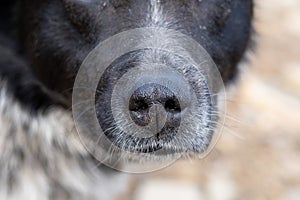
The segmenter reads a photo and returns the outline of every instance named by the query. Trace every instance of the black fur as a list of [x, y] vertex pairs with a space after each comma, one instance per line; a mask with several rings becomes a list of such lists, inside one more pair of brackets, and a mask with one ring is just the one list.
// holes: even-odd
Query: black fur
[[14, 25], [18, 24], [17, 14], [15, 14], [17, 6], [16, 1], [10, 1], [6, 0], [1, 2], [0, 19], [0, 25], [1, 29], [0, 36], [0, 51], [1, 55], [0, 60], [0, 75], [1, 81], [5, 81], [11, 96], [19, 100], [19, 102], [31, 112], [35, 113], [39, 110], [44, 110], [52, 105], [59, 105], [65, 107], [65, 100], [57, 94], [49, 90], [43, 85], [40, 82], [32, 72], [30, 65], [31, 65], [26, 56], [21, 48], [22, 44], [19, 41], [19, 36], [18, 27], [14, 27]]
[[[85, 57], [99, 42], [110, 36], [122, 31], [134, 28], [147, 26], [145, 19], [145, 11], [148, 5], [146, 1], [120, 0], [104, 1], [106, 0], [92, 1], [91, 5], [69, 0], [50, 0], [10, 1], [6, 0], [1, 2], [1, 33], [5, 36], [1, 36], [2, 54], [9, 52], [10, 56], [0, 60], [1, 65], [0, 72], [5, 78], [17, 80], [13, 78], [24, 72], [27, 82], [30, 78], [32, 83], [27, 86], [23, 93], [27, 93], [27, 90], [38, 92], [27, 97], [21, 94], [15, 94], [21, 101], [28, 105], [28, 97], [35, 104], [34, 108], [39, 108], [44, 103], [47, 107], [52, 101], [44, 97], [38, 98], [44, 89], [36, 90], [31, 90], [31, 87], [41, 87], [35, 77], [49, 89], [60, 93], [69, 99], [72, 86], [78, 68]], [[203, 1], [189, 0], [162, 1], [162, 5], [168, 10], [170, 23], [167, 28], [173, 28], [193, 37], [197, 41], [207, 50], [219, 68], [225, 83], [235, 77], [237, 64], [241, 59], [249, 43], [251, 31], [251, 20], [253, 13], [253, 4], [251, 0], [244, 1], [238, 0], [209, 0]], [[13, 62], [16, 70], [8, 70], [9, 62]], [[12, 24], [20, 24], [19, 27], [12, 27]], [[18, 6], [13, 7], [16, 1]], [[29, 70], [33, 70], [33, 76]], [[20, 82], [15, 85], [24, 84]], [[20, 51], [22, 55], [17, 55]], [[15, 60], [20, 60], [17, 64]]]

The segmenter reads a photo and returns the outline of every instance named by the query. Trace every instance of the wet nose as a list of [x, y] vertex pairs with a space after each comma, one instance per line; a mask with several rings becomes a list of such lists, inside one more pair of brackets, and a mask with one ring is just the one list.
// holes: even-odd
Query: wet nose
[[151, 84], [146, 84], [136, 89], [132, 95], [129, 100], [129, 109], [131, 118], [135, 124], [141, 126], [145, 126], [151, 124], [155, 125], [158, 129], [162, 129], [164, 125], [168, 124], [170, 126], [177, 127], [180, 122], [181, 113], [184, 109], [182, 102], [182, 97], [180, 101], [176, 96], [170, 89], [165, 86], [153, 83]]

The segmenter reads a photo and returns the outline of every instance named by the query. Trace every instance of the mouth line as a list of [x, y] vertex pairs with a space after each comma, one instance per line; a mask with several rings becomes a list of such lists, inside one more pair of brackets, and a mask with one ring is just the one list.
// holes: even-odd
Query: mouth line
[[[198, 153], [203, 153], [207, 149], [210, 142], [213, 130], [211, 130], [204, 136], [199, 136], [195, 138], [191, 138], [190, 142], [185, 139], [180, 137], [175, 137], [179, 134], [178, 129], [173, 132], [169, 132], [161, 134], [162, 133], [158, 133], [151, 137], [146, 138], [142, 138], [127, 134], [124, 132], [121, 133], [121, 135], [111, 133], [106, 135], [106, 136], [110, 141], [117, 149], [119, 151], [123, 151], [126, 153], [148, 154], [163, 155], [180, 154], [184, 154], [189, 152]], [[208, 143], [205, 141], [209, 141]]]
[[[209, 146], [204, 146], [201, 148], [196, 149], [191, 147], [179, 146], [174, 147], [165, 143], [158, 146], [157, 145], [157, 150], [149, 151], [148, 147], [138, 148], [134, 150], [136, 151], [125, 151], [120, 149], [119, 151], [120, 155], [126, 155], [136, 157], [142, 159], [142, 158], [146, 158], [146, 160], [153, 160], [153, 158], [161, 158], [159, 159], [166, 157], [166, 158], [175, 157], [188, 157], [191, 155], [197, 155], [201, 154], [207, 150]], [[117, 152], [116, 150], [115, 153]]]
[[106, 133], [104, 132], [106, 136], [110, 141], [111, 143], [120, 149], [120, 150], [125, 151], [132, 153], [153, 153], [162, 150], [164, 151], [165, 149], [164, 147], [174, 139], [178, 131], [178, 129], [173, 127], [174, 130], [171, 132], [169, 131], [164, 128], [158, 133], [152, 136], [147, 138], [143, 137], [139, 137], [132, 135], [130, 135], [122, 131], [122, 133], [116, 134], [112, 134]]

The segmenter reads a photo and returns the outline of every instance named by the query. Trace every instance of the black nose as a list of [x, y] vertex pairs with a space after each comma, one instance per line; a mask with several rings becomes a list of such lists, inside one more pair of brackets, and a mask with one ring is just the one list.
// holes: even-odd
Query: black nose
[[151, 123], [157, 124], [155, 125], [160, 127], [161, 122], [164, 121], [163, 126], [167, 124], [173, 126], [177, 126], [180, 121], [180, 115], [183, 109], [180, 104], [179, 100], [173, 92], [165, 86], [154, 84], [146, 84], [142, 86], [135, 90], [131, 97], [129, 101], [129, 109], [132, 120], [139, 126], [145, 126]]

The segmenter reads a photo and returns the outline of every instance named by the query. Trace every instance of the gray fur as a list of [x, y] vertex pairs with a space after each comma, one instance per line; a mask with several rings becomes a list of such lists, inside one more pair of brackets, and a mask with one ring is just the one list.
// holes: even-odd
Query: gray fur
[[19, 105], [13, 98], [9, 96], [6, 90], [5, 84], [2, 80], [0, 83], [0, 125], [1, 129], [0, 140], [0, 200], [18, 200], [22, 199], [31, 200], [46, 200], [50, 199], [63, 200], [71, 199], [74, 200], [84, 199], [88, 200], [99, 199], [110, 199], [115, 192], [122, 190], [122, 186], [126, 185], [124, 175], [116, 175], [108, 170], [104, 170], [96, 165], [81, 143], [77, 135], [70, 112], [54, 107], [48, 110], [46, 113], [33, 116]]

